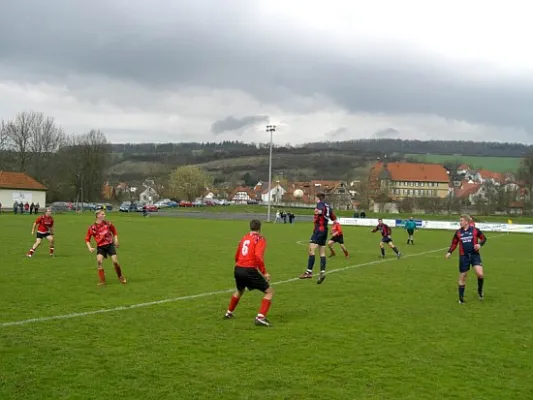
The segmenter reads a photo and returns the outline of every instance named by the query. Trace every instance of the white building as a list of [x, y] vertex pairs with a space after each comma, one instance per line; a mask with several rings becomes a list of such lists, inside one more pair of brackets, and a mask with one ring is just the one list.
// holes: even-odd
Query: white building
[[26, 204], [39, 203], [42, 210], [46, 204], [46, 192], [47, 188], [42, 184], [24, 173], [0, 171], [0, 201], [3, 209], [8, 208], [12, 209], [14, 202]]
[[[278, 183], [271, 185], [270, 198], [271, 202], [273, 203], [277, 203], [282, 201], [283, 196], [286, 192], [286, 189], [285, 189]], [[267, 184], [261, 195], [261, 201], [265, 203], [269, 202], [269, 195], [268, 186]]]

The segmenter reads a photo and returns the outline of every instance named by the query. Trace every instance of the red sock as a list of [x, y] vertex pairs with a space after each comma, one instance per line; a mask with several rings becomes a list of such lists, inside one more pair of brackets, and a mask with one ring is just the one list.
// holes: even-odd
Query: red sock
[[343, 250], [346, 257], [347, 256], [349, 255], [347, 250]]
[[121, 268], [119, 264], [115, 264], [114, 267], [118, 278], [122, 277], [122, 273]]
[[233, 312], [237, 306], [239, 302], [240, 298], [241, 297], [232, 296], [230, 300], [229, 307], [228, 305], [228, 310], [229, 312]]
[[105, 282], [105, 274], [104, 269], [98, 269], [98, 274], [101, 282]]
[[31, 248], [28, 253], [29, 255], [33, 255], [33, 254], [35, 251], [35, 249]]
[[53, 255], [54, 253], [54, 247], [50, 247], [50, 255]]
[[267, 314], [271, 305], [271, 300], [264, 298], [262, 300], [260, 309], [258, 314], [263, 315], [261, 316], [266, 317]]
[[330, 249], [331, 255], [334, 255], [332, 256], [336, 255], [336, 254], [333, 248], [332, 247], [328, 248]]

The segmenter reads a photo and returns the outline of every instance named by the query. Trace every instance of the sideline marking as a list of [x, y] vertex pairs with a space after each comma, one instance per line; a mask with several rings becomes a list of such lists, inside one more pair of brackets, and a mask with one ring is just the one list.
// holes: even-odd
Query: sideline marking
[[[213, 296], [221, 294], [232, 293], [235, 289], [228, 289], [224, 290], [216, 291], [202, 293], [147, 302], [111, 308], [52, 316], [34, 318], [9, 322], [0, 323], [0, 328], [23, 325], [34, 323], [56, 320], [68, 319], [87, 316], [128, 310], [147, 307], [162, 304]], [[326, 274], [330, 274], [377, 264], [381, 264], [393, 261], [398, 261], [396, 257], [383, 259], [353, 265], [327, 271]], [[443, 251], [448, 249], [448, 247], [438, 249], [419, 253], [404, 255], [401, 259], [416, 257]], [[301, 279], [297, 277], [271, 283], [271, 285], [277, 285], [294, 282]], [[489, 237], [490, 239], [508, 235], [504, 234], [498, 235]]]

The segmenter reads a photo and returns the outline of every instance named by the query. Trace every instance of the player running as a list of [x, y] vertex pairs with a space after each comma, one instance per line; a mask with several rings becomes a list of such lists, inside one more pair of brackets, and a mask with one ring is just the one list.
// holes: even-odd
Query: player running
[[394, 244], [391, 237], [392, 230], [388, 225], [384, 224], [382, 218], [378, 219], [378, 225], [371, 231], [374, 233], [380, 230], [382, 237], [380, 243], [381, 257], [384, 258], [385, 256], [385, 250], [384, 245], [387, 244], [396, 254], [397, 258], [401, 258], [401, 254], [397, 247]]
[[320, 260], [320, 274], [317, 280], [317, 284], [321, 284], [326, 279], [326, 246], [328, 230], [328, 221], [334, 221], [337, 219], [330, 205], [325, 202], [325, 193], [319, 193], [316, 197], [317, 204], [314, 213], [314, 229], [310, 241], [308, 249], [308, 264], [306, 272], [299, 276], [300, 279], [309, 279], [313, 277], [312, 273], [315, 262], [315, 255], [317, 247], [319, 248]]
[[350, 258], [348, 252], [344, 244], [344, 240], [342, 228], [338, 220], [334, 220], [332, 227], [332, 236], [328, 242], [328, 246], [330, 250], [330, 257], [337, 256], [333, 247], [334, 243], [338, 243], [343, 251], [346, 258]]
[[416, 221], [413, 220], [413, 217], [409, 217], [411, 218], [405, 223], [405, 228], [407, 232], [408, 236], [407, 245], [412, 244], [410, 245], [414, 245], [414, 235], [415, 231], [417, 228]]
[[252, 290], [256, 289], [264, 293], [260, 308], [255, 319], [255, 325], [269, 327], [270, 323], [266, 317], [270, 307], [274, 292], [273, 288], [269, 285], [270, 277], [266, 269], [264, 261], [264, 255], [266, 248], [266, 240], [261, 234], [261, 222], [255, 219], [250, 221], [250, 232], [245, 235], [241, 240], [235, 254], [235, 260], [234, 277], [236, 285], [236, 290], [231, 297], [229, 305], [224, 318], [229, 319], [233, 318], [233, 313], [246, 289]]
[[485, 235], [477, 228], [471, 225], [470, 217], [466, 215], [462, 215], [459, 221], [460, 225], [460, 229], [455, 232], [451, 245], [446, 255], [447, 260], [459, 245], [459, 276], [458, 283], [459, 303], [464, 304], [464, 296], [467, 274], [471, 266], [476, 274], [478, 279], [478, 295], [480, 300], [484, 300], [484, 293], [483, 289], [484, 279], [484, 274], [481, 257], [479, 251], [482, 246], [486, 243], [487, 239]]
[[[98, 210], [96, 213], [96, 222], [89, 227], [85, 239], [87, 247], [90, 252], [97, 251], [97, 264], [99, 279], [99, 286], [106, 284], [105, 274], [103, 266], [103, 260], [109, 256], [111, 257], [118, 279], [123, 284], [127, 283], [126, 279], [122, 274], [121, 266], [119, 265], [116, 250], [119, 245], [118, 234], [114, 225], [105, 219], [106, 215], [104, 210]], [[91, 238], [94, 237], [97, 246], [96, 249], [91, 246]]]
[[32, 227], [31, 234], [33, 236], [37, 227], [36, 240], [34, 244], [27, 254], [27, 257], [31, 258], [41, 243], [42, 239], [46, 238], [49, 242], [49, 255], [52, 257], [54, 254], [54, 220], [52, 216], [52, 208], [47, 208], [44, 215], [37, 217]]

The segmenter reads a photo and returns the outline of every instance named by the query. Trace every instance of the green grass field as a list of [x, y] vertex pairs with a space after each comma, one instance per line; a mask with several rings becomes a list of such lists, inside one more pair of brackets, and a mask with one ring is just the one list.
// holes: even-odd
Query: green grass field
[[120, 235], [119, 259], [129, 283], [123, 287], [107, 263], [108, 287], [98, 287], [94, 256], [85, 249], [84, 236], [92, 218], [82, 215], [57, 215], [56, 258], [49, 258], [45, 247], [40, 248], [31, 260], [24, 256], [32, 242], [30, 217], [0, 215], [3, 244], [0, 259], [0, 400], [26, 399], [322, 399], [533, 399], [533, 270], [523, 255], [531, 236], [491, 234], [483, 253], [486, 270], [486, 301], [480, 302], [475, 296], [475, 281], [470, 275], [465, 306], [456, 303], [457, 261], [442, 258], [450, 240], [451, 232], [418, 231], [414, 247], [404, 245], [405, 235], [399, 228], [392, 233], [405, 257], [397, 261], [390, 252], [385, 260], [378, 259], [378, 237], [365, 228], [344, 227], [346, 241], [353, 258], [349, 260], [339, 257], [327, 260], [330, 274], [323, 284], [293, 279], [306, 267], [306, 242], [310, 235], [310, 224], [266, 225], [263, 231], [268, 240], [267, 263], [277, 290], [269, 316], [272, 328], [255, 327], [253, 321], [261, 300], [259, 292], [246, 293], [231, 321], [222, 320], [232, 288], [233, 256], [237, 242], [247, 230], [247, 221], [216, 221], [112, 214]]
[[406, 154], [406, 156], [421, 162], [439, 163], [454, 162], [464, 163], [469, 165], [474, 168], [485, 169], [495, 172], [515, 172], [520, 168], [521, 158], [517, 157], [491, 157], [473, 156], [451, 155], [427, 154], [424, 155], [420, 154]]

